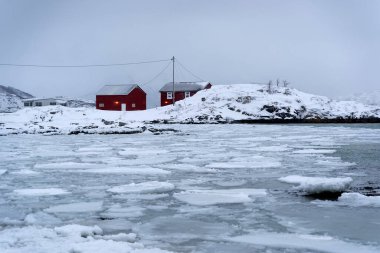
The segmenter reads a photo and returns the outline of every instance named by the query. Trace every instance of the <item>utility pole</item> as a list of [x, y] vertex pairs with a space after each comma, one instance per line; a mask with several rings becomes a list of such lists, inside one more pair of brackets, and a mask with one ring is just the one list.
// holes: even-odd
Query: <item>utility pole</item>
[[172, 75], [173, 78], [172, 83], [173, 81], [172, 88], [172, 103], [174, 107], [175, 103], [175, 57], [173, 56], [171, 60], [172, 60], [173, 67], [171, 68], [173, 68], [172, 72], [173, 70]]

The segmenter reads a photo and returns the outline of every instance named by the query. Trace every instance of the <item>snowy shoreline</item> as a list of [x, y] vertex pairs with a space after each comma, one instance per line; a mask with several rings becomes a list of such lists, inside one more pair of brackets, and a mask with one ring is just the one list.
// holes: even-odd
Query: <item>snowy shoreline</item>
[[295, 89], [280, 87], [268, 91], [264, 85], [252, 84], [238, 84], [234, 85], [218, 85], [206, 90], [200, 91], [192, 97], [178, 102], [173, 106], [169, 106], [154, 108], [143, 111], [130, 111], [126, 112], [97, 110], [93, 108], [71, 108], [60, 106], [53, 106], [25, 108], [13, 113], [0, 113], [0, 135], [19, 134], [130, 134], [142, 133], [149, 129], [154, 135], [163, 132], [167, 127], [157, 128], [157, 125], [182, 124], [265, 124], [346, 123], [380, 123], [380, 108], [351, 101], [335, 101], [325, 97], [304, 93]]

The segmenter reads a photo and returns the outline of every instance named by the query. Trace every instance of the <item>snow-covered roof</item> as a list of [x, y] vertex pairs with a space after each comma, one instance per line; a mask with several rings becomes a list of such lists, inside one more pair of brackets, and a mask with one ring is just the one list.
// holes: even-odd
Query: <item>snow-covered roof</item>
[[121, 84], [117, 85], [106, 85], [101, 89], [98, 91], [96, 95], [128, 95], [131, 91], [137, 87], [140, 87], [136, 84]]
[[[198, 91], [206, 88], [207, 85], [211, 83], [209, 82], [203, 81], [205, 82], [175, 82], [175, 91]], [[160, 92], [169, 92], [173, 90], [173, 82], [170, 82], [166, 84], [160, 89]]]
[[34, 98], [22, 99], [23, 102], [32, 102], [37, 101], [52, 100], [56, 101], [58, 103], [63, 103], [67, 102], [67, 99], [65, 99], [62, 97], [54, 97], [50, 98]]

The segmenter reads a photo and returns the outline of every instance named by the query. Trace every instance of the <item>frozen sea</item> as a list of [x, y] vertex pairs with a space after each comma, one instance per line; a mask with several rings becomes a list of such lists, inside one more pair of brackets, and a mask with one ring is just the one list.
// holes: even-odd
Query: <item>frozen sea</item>
[[[86, 135], [66, 136], [18, 135], [0, 137], [0, 252], [229, 252], [336, 252], [353, 253], [380, 252], [380, 125], [234, 125], [170, 125], [180, 132], [157, 135], [149, 133], [130, 135]], [[322, 200], [308, 195], [328, 189], [346, 191], [338, 200]]]

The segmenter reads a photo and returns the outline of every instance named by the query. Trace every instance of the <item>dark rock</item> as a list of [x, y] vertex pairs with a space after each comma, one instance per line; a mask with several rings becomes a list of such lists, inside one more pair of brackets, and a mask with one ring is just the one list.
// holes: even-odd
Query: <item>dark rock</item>
[[275, 112], [279, 110], [280, 109], [275, 106], [271, 105], [264, 105], [261, 109], [261, 111], [265, 110], [270, 113], [271, 113]]

